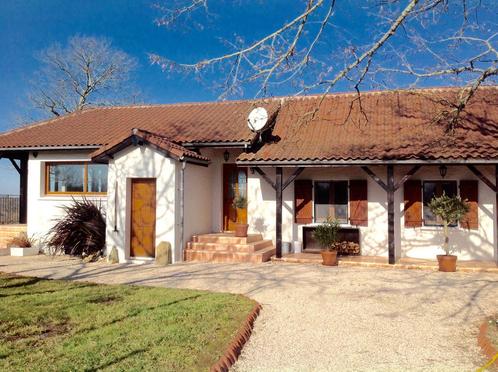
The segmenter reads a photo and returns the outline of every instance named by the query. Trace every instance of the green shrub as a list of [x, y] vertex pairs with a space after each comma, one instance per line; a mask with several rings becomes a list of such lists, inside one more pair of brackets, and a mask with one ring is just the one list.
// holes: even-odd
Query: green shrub
[[429, 204], [429, 207], [433, 214], [440, 218], [443, 224], [443, 229], [444, 239], [443, 248], [447, 256], [451, 253], [449, 242], [449, 233], [448, 228], [450, 224], [460, 222], [463, 217], [469, 212], [469, 204], [458, 196], [450, 197], [443, 193], [443, 195], [433, 198]]
[[316, 227], [314, 233], [314, 237], [323, 249], [330, 250], [336, 250], [335, 244], [338, 239], [338, 234], [340, 226], [339, 222], [335, 219], [328, 217], [326, 221]]

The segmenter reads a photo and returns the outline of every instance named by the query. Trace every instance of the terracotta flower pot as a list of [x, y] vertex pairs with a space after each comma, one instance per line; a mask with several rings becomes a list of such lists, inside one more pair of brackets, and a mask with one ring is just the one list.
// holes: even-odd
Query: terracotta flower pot
[[457, 256], [453, 255], [437, 255], [438, 262], [439, 266], [439, 271], [446, 272], [455, 272], [456, 268]]
[[235, 237], [247, 237], [247, 233], [249, 225], [247, 224], [236, 224], [235, 227]]
[[332, 251], [322, 250], [321, 253], [323, 262], [322, 263], [323, 265], [330, 266], [336, 266], [338, 265], [337, 258], [337, 251]]

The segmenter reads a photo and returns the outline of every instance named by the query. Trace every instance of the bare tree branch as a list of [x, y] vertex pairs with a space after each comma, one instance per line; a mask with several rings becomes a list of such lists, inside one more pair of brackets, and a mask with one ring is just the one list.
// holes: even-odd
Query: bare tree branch
[[63, 48], [59, 45], [52, 46], [40, 53], [39, 58], [43, 66], [35, 75], [32, 85], [32, 91], [29, 95], [30, 100], [36, 109], [53, 116], [58, 116], [83, 109], [90, 105], [103, 105], [120, 101], [129, 101], [128, 92], [132, 89], [128, 85], [130, 78], [130, 73], [135, 69], [137, 64], [136, 60], [120, 50], [113, 48], [110, 42], [106, 39], [76, 36], [70, 39], [67, 46]]

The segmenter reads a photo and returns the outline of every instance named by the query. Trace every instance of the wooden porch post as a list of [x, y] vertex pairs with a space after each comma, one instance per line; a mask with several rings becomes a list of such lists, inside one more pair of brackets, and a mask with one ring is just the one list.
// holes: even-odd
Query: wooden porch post
[[28, 191], [27, 193], [28, 173], [28, 155], [20, 157], [20, 170], [19, 174], [20, 180], [20, 194], [19, 217], [19, 224], [23, 224], [27, 223], [27, 197]]
[[396, 260], [395, 243], [395, 229], [394, 206], [394, 195], [395, 191], [394, 178], [394, 174], [393, 165], [389, 164], [387, 167], [387, 196], [388, 224], [388, 246], [389, 264], [395, 264]]
[[281, 259], [282, 255], [282, 183], [282, 167], [276, 167], [275, 189], [276, 193], [276, 257]]
[[497, 241], [496, 244], [497, 244], [495, 250], [495, 260], [498, 267], [498, 164], [496, 164], [495, 167], [495, 209], [496, 229], [495, 233]]

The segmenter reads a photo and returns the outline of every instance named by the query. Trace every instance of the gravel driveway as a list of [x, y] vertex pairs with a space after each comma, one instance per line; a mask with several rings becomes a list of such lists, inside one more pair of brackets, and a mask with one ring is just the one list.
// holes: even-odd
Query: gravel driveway
[[256, 323], [254, 331], [234, 369], [239, 371], [472, 371], [484, 364], [476, 341], [477, 329], [483, 318], [498, 311], [498, 275], [479, 273], [444, 273], [410, 270], [376, 269], [353, 267], [328, 268], [316, 265], [278, 264], [183, 264], [167, 267], [157, 267], [153, 265], [131, 265], [83, 264], [78, 260], [38, 256], [34, 258], [0, 257], [0, 271], [54, 278], [67, 278], [105, 283], [124, 283], [172, 287], [181, 287], [243, 293], [259, 301], [264, 308]]

